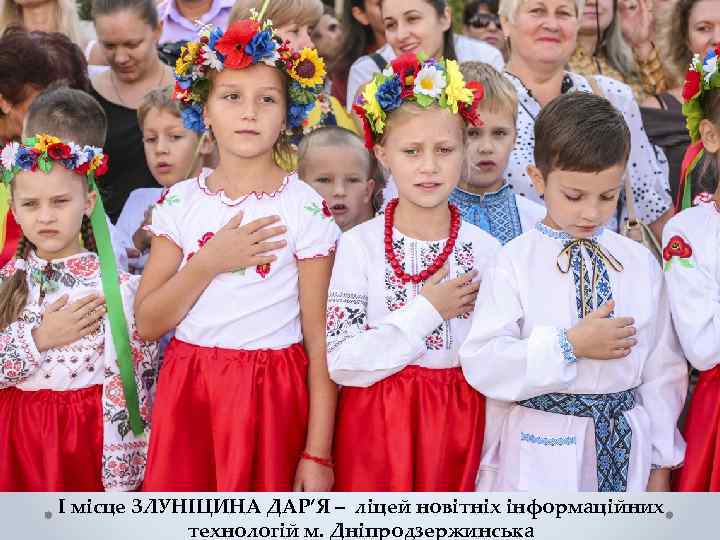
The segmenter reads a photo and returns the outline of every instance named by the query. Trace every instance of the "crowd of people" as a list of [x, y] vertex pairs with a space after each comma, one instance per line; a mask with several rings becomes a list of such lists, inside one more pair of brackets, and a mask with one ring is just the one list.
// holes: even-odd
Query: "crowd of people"
[[720, 491], [720, 172], [720, 2], [716, 0], [381, 0], [98, 0], [6, 0], [0, 13], [0, 413], [0, 490], [5, 491], [640, 491]]

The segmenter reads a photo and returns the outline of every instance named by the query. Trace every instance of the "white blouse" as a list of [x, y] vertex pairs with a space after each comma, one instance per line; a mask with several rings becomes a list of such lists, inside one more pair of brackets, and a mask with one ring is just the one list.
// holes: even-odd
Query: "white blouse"
[[[123, 247], [131, 249], [136, 249], [133, 241], [133, 237], [138, 228], [142, 225], [145, 218], [145, 212], [158, 201], [165, 188], [139, 188], [132, 191], [124, 205], [116, 224], [116, 231], [119, 241]], [[140, 257], [134, 258], [128, 258], [128, 266], [134, 269], [143, 270], [148, 258], [148, 253], [143, 253]]]
[[714, 202], [706, 202], [678, 213], [664, 227], [663, 238], [664, 274], [668, 289], [673, 320], [684, 352], [689, 362], [697, 369], [702, 371], [711, 369], [720, 364], [720, 250], [720, 215]]
[[[384, 236], [384, 216], [379, 216], [344, 233], [340, 241], [330, 284], [327, 313], [328, 366], [331, 378], [337, 383], [346, 386], [367, 387], [400, 371], [409, 364], [430, 368], [450, 368], [459, 366], [458, 349], [469, 329], [470, 319], [468, 315], [445, 321], [429, 301], [420, 294], [422, 284], [404, 283], [396, 277], [385, 255]], [[450, 271], [445, 280], [453, 279], [474, 269], [479, 270], [478, 280], [483, 278], [485, 270], [499, 249], [498, 241], [477, 227], [462, 221], [458, 237], [448, 261]], [[415, 274], [429, 267], [444, 247], [445, 241], [428, 242], [413, 239], [393, 230], [393, 246], [407, 273]]]
[[[667, 160], [661, 150], [651, 144], [644, 129], [638, 105], [629, 86], [608, 77], [596, 76], [595, 78], [605, 97], [623, 114], [631, 133], [631, 149], [628, 166], [638, 218], [646, 224], [654, 222], [671, 206], [672, 202], [669, 192], [668, 176], [669, 172]], [[540, 104], [530, 94], [520, 79], [506, 72], [506, 77], [516, 89], [519, 101], [517, 124], [517, 139], [504, 174], [506, 180], [518, 194], [525, 196], [534, 201], [542, 203], [542, 199], [534, 188], [526, 171], [528, 165], [534, 164], [534, 150], [535, 142], [534, 129], [535, 121], [541, 110]], [[592, 89], [586, 78], [580, 75], [567, 72], [573, 84], [572, 90], [592, 93]]]
[[278, 215], [282, 220], [272, 226], [285, 225], [288, 230], [283, 236], [269, 239], [275, 241], [283, 238], [288, 242], [284, 248], [273, 253], [278, 259], [271, 264], [220, 274], [212, 281], [177, 327], [175, 336], [179, 340], [200, 346], [239, 349], [281, 349], [302, 341], [298, 278], [298, 260], [327, 256], [334, 251], [340, 232], [325, 201], [294, 173], [286, 177], [276, 192], [251, 193], [233, 201], [223, 191], [212, 193], [207, 186], [206, 179], [212, 171], [204, 168], [200, 176], [173, 185], [158, 202], [153, 212], [152, 225], [147, 227], [152, 233], [171, 240], [184, 253], [181, 267], [239, 212], [243, 212], [243, 225], [262, 217]]
[[[563, 274], [566, 258], [558, 256], [570, 237], [541, 224], [505, 245], [483, 281], [469, 335], [460, 350], [461, 363], [468, 382], [486, 396], [507, 402], [506, 417], [501, 425], [493, 460], [484, 458], [479, 485], [499, 490], [528, 490], [597, 491], [594, 424], [592, 418], [545, 412], [511, 403], [550, 393], [569, 394], [607, 394], [636, 389], [637, 405], [623, 414], [633, 430], [627, 490], [645, 491], [651, 466], [674, 467], [683, 462], [685, 444], [676, 426], [687, 390], [687, 368], [671, 323], [667, 293], [657, 261], [642, 245], [605, 229], [597, 235], [597, 243], [623, 265], [621, 272], [607, 265], [608, 273], [597, 285], [597, 292], [615, 300], [614, 316], [634, 317], [638, 343], [626, 358], [612, 360], [576, 359], [563, 331], [578, 323], [580, 300], [572, 270]], [[483, 473], [497, 475], [490, 481], [482, 478]], [[595, 297], [591, 308], [598, 308]]]

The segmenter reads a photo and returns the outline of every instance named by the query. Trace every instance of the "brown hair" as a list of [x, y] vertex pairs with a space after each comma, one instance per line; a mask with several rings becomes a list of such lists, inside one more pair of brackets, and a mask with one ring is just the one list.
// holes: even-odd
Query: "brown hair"
[[518, 112], [518, 99], [516, 91], [512, 84], [500, 73], [494, 68], [488, 64], [476, 61], [468, 61], [460, 64], [460, 70], [465, 80], [479, 82], [483, 85], [483, 98], [479, 104], [479, 108], [493, 112], [506, 111], [512, 114], [513, 119], [516, 120]]
[[[312, 26], [318, 23], [323, 14], [323, 3], [319, 0], [269, 0], [264, 18], [272, 21], [275, 28], [291, 23]], [[237, 20], [250, 18], [250, 9], [260, 10], [263, 0], [237, 0], [230, 12], [228, 26]]]
[[120, 11], [133, 10], [139, 17], [144, 22], [154, 29], [158, 27], [159, 23], [159, 14], [154, 0], [92, 0], [92, 16], [93, 20], [99, 15], [110, 15]]
[[659, 35], [659, 50], [666, 52], [664, 66], [668, 76], [673, 80], [671, 86], [681, 85], [693, 54], [689, 47], [689, 17], [694, 5], [701, 0], [677, 0], [673, 8], [668, 10], [663, 16], [658, 17]]
[[[711, 192], [715, 192], [717, 188], [720, 175], [720, 152], [713, 154], [706, 151], [701, 163], [702, 167], [697, 167], [698, 173], [692, 172], [690, 176], [694, 179], [699, 173], [699, 184], [704, 191]], [[717, 129], [720, 129], [720, 88], [714, 88], [702, 95], [700, 102], [703, 110], [703, 118], [709, 120], [715, 125]]]
[[575, 92], [562, 95], [554, 99], [543, 108], [536, 120], [534, 128], [535, 139], [534, 156], [535, 164], [546, 179], [551, 171], [556, 169], [581, 172], [599, 172], [627, 162], [630, 150], [630, 131], [622, 115], [607, 99], [590, 93]]
[[162, 88], [157, 88], [150, 91], [143, 97], [137, 111], [138, 124], [142, 132], [147, 113], [154, 109], [168, 112], [181, 119], [181, 111], [179, 106], [179, 102], [173, 99], [173, 94], [174, 90], [172, 86]]

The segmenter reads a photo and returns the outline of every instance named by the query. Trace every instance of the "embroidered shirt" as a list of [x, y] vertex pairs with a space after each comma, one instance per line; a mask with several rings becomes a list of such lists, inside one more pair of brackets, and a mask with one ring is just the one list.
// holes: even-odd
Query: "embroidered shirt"
[[148, 230], [173, 242], [183, 253], [181, 267], [239, 212], [243, 212], [243, 224], [268, 216], [278, 215], [282, 220], [272, 226], [283, 224], [289, 229], [285, 234], [270, 240], [286, 239], [287, 247], [272, 253], [278, 258], [271, 264], [225, 273], [215, 277], [177, 327], [176, 338], [200, 346], [239, 349], [281, 349], [302, 341], [298, 280], [298, 260], [327, 256], [334, 251], [340, 232], [325, 201], [309, 186], [293, 174], [286, 177], [277, 191], [270, 193], [251, 193], [234, 201], [223, 192], [211, 192], [206, 182], [211, 170], [205, 168], [199, 177], [180, 182], [169, 189], [153, 210], [152, 224]]
[[[95, 254], [88, 252], [49, 262], [41, 259], [33, 253], [28, 256], [27, 265], [28, 302], [19, 320], [0, 332], [0, 389], [12, 386], [25, 391], [47, 390], [62, 391], [86, 388], [98, 384], [103, 386], [102, 401], [104, 425], [102, 480], [107, 491], [124, 491], [136, 489], [143, 480], [146, 456], [146, 436], [136, 437], [130, 430], [123, 389], [116, 355], [107, 317], [98, 331], [64, 347], [39, 352], [32, 336], [32, 330], [40, 325], [44, 308], [66, 294], [71, 302], [102, 290], [99, 259]], [[121, 292], [129, 329], [141, 415], [147, 424], [150, 419], [150, 410], [159, 364], [156, 343], [142, 340], [135, 329], [133, 310], [134, 297], [139, 283], [139, 277], [120, 272]], [[15, 261], [11, 260], [0, 272], [0, 279], [9, 279], [15, 272]]]

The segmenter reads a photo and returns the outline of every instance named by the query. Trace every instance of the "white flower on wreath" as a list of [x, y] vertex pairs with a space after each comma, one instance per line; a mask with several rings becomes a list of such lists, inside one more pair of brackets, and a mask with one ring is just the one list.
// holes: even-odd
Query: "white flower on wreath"
[[0, 155], [0, 160], [4, 168], [8, 170], [12, 169], [15, 163], [16, 157], [20, 147], [19, 143], [15, 142], [11, 142], [6, 145], [3, 149]]
[[717, 72], [718, 68], [718, 57], [714, 56], [706, 62], [703, 66], [703, 70], [705, 74], [705, 83], [709, 84], [712, 76]]
[[222, 62], [218, 58], [217, 54], [206, 46], [204, 46], [203, 54], [204, 58], [203, 65], [207, 66], [211, 69], [218, 71], [222, 71], [224, 66]]
[[429, 96], [433, 98], [438, 98], [447, 84], [442, 72], [433, 65], [422, 67], [418, 73], [415, 80], [414, 91], [417, 94], [421, 94]]

